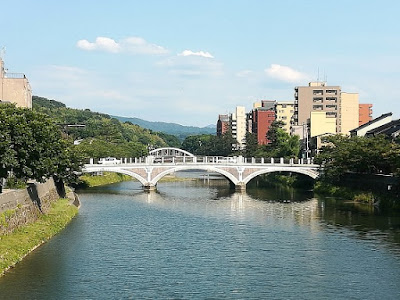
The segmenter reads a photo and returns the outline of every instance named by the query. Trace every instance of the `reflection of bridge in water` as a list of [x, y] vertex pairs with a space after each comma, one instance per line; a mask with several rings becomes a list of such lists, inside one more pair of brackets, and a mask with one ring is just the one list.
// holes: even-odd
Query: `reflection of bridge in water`
[[97, 172], [114, 172], [128, 175], [140, 181], [145, 190], [153, 190], [160, 179], [167, 175], [178, 171], [191, 170], [203, 170], [218, 173], [224, 176], [234, 185], [236, 190], [245, 190], [247, 183], [252, 179], [260, 175], [275, 172], [287, 172], [303, 174], [315, 179], [319, 176], [319, 165], [313, 164], [310, 159], [290, 159], [286, 160], [282, 158], [277, 159], [271, 158], [245, 158], [241, 156], [235, 157], [224, 157], [206, 156], [198, 157], [186, 151], [175, 148], [161, 148], [151, 151], [149, 156], [140, 158], [121, 159], [121, 162], [117, 164], [104, 164], [94, 163], [92, 158], [89, 164], [85, 164], [82, 171], [86, 173]]
[[[178, 202], [164, 200], [168, 197], [166, 193], [160, 192], [150, 192], [135, 198], [153, 206], [168, 210], [179, 211], [185, 212], [185, 214], [200, 215], [209, 218], [230, 218], [234, 220], [250, 220], [254, 223], [260, 225], [275, 225], [278, 223], [284, 223], [292, 219], [298, 224], [310, 226], [312, 231], [319, 231], [318, 222], [314, 222], [320, 218], [320, 208], [317, 199], [313, 198], [305, 201], [288, 203], [278, 202], [261, 201], [254, 198], [245, 192], [234, 192], [226, 196], [218, 198], [218, 201], [204, 201], [204, 197], [198, 201], [185, 201], [182, 196]], [[221, 216], [221, 210], [226, 211], [222, 207], [228, 208], [231, 213]]]

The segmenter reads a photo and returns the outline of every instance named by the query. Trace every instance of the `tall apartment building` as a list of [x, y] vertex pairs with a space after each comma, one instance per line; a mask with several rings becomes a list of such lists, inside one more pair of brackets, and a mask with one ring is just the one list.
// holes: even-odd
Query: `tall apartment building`
[[357, 126], [360, 126], [367, 123], [372, 120], [372, 104], [359, 104], [359, 125]]
[[285, 124], [283, 128], [288, 134], [290, 134], [291, 122], [294, 112], [294, 102], [292, 101], [285, 101], [281, 102], [277, 102], [276, 105], [276, 119], [277, 121], [281, 121]]
[[[325, 111], [327, 118], [336, 118], [339, 116], [340, 106], [340, 98], [341, 90], [340, 86], [326, 86], [326, 82], [310, 82], [308, 86], [301, 86], [295, 87], [295, 107], [293, 119], [295, 125], [300, 125], [307, 124], [309, 118], [312, 111]], [[336, 128], [337, 132], [341, 132], [337, 124]]]
[[9, 73], [4, 67], [4, 62], [0, 56], [0, 102], [6, 102], [15, 103], [17, 107], [23, 107], [32, 108], [32, 92], [31, 87], [28, 80], [24, 74], [20, 73]]
[[236, 146], [235, 148], [239, 150], [244, 149], [246, 141], [245, 138], [247, 130], [246, 123], [246, 116], [245, 107], [241, 106], [237, 106], [234, 113], [231, 114], [230, 123], [231, 128], [232, 132], [232, 136], [237, 142]]
[[[300, 126], [307, 124], [312, 112], [316, 112], [321, 111], [326, 112], [326, 118], [332, 118], [330, 122], [331, 124], [335, 118], [336, 125], [336, 129], [335, 133], [349, 134], [349, 131], [357, 127], [358, 121], [358, 93], [348, 93], [342, 92], [340, 86], [327, 86], [325, 82], [310, 82], [308, 86], [300, 86], [295, 88], [295, 106], [293, 118], [293, 125]], [[310, 126], [320, 126], [322, 125], [315, 122]]]

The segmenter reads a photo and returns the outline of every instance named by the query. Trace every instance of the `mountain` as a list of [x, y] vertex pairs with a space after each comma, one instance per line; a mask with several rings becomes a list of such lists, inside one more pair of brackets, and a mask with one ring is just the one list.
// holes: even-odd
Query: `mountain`
[[161, 132], [177, 136], [182, 140], [186, 137], [191, 135], [208, 134], [216, 134], [216, 129], [214, 125], [209, 125], [205, 127], [186, 126], [174, 123], [160, 122], [155, 122], [143, 120], [138, 118], [130, 117], [110, 116], [113, 118], [117, 119], [122, 122], [129, 122], [151, 130], [154, 131]]

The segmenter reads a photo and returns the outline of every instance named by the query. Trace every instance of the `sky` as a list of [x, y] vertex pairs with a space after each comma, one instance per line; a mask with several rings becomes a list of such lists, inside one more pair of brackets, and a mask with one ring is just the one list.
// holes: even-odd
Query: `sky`
[[394, 119], [400, 117], [400, 35], [400, 2], [396, 0], [345, 0], [327, 1], [210, 0], [195, 1], [173, 0], [112, 0], [71, 0], [67, 1], [29, 0], [10, 1], [0, 0], [0, 47], [6, 68], [12, 73], [24, 73], [30, 82], [33, 94], [63, 102], [70, 108], [85, 109], [125, 117], [136, 117], [150, 121], [161, 121], [201, 127], [216, 123], [218, 115], [234, 112], [236, 106], [245, 106], [248, 112], [254, 103], [261, 100], [294, 101], [294, 86], [307, 86], [310, 81], [327, 81], [327, 85], [339, 85], [344, 92], [359, 93], [360, 103], [373, 103], [373, 117], [392, 111]]

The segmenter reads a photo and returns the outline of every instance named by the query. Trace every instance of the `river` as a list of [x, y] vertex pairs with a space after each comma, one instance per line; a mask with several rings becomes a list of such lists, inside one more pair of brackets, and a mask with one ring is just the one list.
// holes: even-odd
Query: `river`
[[[0, 279], [0, 299], [383, 299], [400, 299], [400, 218], [329, 198], [315, 197], [311, 192], [281, 188], [261, 189], [249, 188], [244, 194], [231, 191], [226, 180], [204, 178], [205, 180], [158, 183], [158, 192], [144, 193], [138, 182], [126, 182], [80, 191], [82, 206], [78, 215], [63, 232], [36, 250]], [[181, 173], [186, 177], [200, 174]]]

